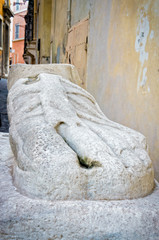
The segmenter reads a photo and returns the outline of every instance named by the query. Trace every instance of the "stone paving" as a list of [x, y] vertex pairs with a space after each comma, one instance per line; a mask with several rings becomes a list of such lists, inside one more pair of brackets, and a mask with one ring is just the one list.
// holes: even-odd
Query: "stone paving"
[[9, 130], [9, 125], [7, 111], [7, 97], [8, 93], [7, 86], [7, 79], [3, 79], [3, 77], [0, 81], [0, 132], [8, 132]]
[[61, 240], [159, 240], [159, 187], [157, 183], [153, 193], [143, 198], [130, 200], [112, 201], [102, 200], [104, 201], [90, 201], [86, 200], [80, 201], [49, 201], [36, 198], [30, 198], [21, 193], [17, 187], [13, 185], [12, 170], [14, 162], [9, 143], [9, 133], [0, 133], [0, 240]]

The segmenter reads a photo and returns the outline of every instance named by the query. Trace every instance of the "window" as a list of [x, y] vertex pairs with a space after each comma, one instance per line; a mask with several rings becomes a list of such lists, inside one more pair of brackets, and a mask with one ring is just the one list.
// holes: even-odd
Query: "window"
[[19, 0], [16, 0], [16, 10], [17, 12], [20, 8]]
[[18, 39], [19, 37], [19, 24], [16, 24], [15, 27], [15, 39]]
[[0, 20], [0, 46], [2, 49], [2, 29], [3, 23], [1, 19]]

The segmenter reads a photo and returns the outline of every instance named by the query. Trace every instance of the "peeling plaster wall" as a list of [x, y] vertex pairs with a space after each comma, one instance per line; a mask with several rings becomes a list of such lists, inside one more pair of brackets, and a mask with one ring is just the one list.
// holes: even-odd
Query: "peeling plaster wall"
[[[71, 0], [71, 27], [84, 18], [89, 16], [88, 44], [87, 49], [87, 89], [95, 98], [106, 115], [112, 120], [137, 130], [144, 134], [147, 138], [148, 143], [150, 147], [150, 155], [154, 164], [156, 177], [159, 181], [159, 87], [159, 0], [97, 0]], [[53, 58], [52, 62], [66, 62], [66, 57], [63, 50], [67, 43], [67, 24], [70, 2], [63, 0], [54, 0], [52, 7], [52, 28], [51, 26], [53, 46], [52, 48]]]
[[71, 9], [71, 26], [75, 25], [76, 23], [85, 18], [88, 17], [88, 16], [90, 12], [91, 8], [93, 5], [94, 0], [72, 0]]
[[150, 155], [154, 164], [156, 177], [159, 181], [159, 63], [159, 0], [120, 0], [104, 1], [100, 0], [95, 2], [90, 14], [90, 29], [89, 36], [88, 57], [87, 90], [91, 92], [95, 97], [97, 101], [107, 116], [111, 119], [139, 131], [144, 134], [147, 138], [148, 143], [150, 147]]

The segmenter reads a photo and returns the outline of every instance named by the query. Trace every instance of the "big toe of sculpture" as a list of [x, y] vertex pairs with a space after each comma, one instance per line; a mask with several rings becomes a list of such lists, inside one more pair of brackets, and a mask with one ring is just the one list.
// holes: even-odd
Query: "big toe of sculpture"
[[154, 186], [154, 175], [151, 161], [148, 155], [146, 142], [144, 136], [135, 131], [108, 120], [101, 111], [95, 100], [90, 94], [80, 87], [61, 76], [53, 74], [41, 73], [34, 77], [22, 78], [16, 81], [10, 90], [9, 97], [10, 140], [15, 159], [15, 163], [13, 173], [14, 183], [22, 193], [26, 194], [33, 197], [38, 197], [53, 200], [80, 199], [90, 199], [94, 200], [109, 199], [119, 199], [143, 197], [151, 192]]

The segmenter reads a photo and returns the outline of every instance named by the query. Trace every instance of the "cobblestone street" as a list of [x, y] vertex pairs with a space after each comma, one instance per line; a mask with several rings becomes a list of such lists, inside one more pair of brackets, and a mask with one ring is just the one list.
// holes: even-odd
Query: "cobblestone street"
[[9, 125], [7, 111], [7, 97], [8, 93], [7, 86], [7, 79], [1, 79], [0, 82], [0, 132], [8, 132], [9, 130]]

